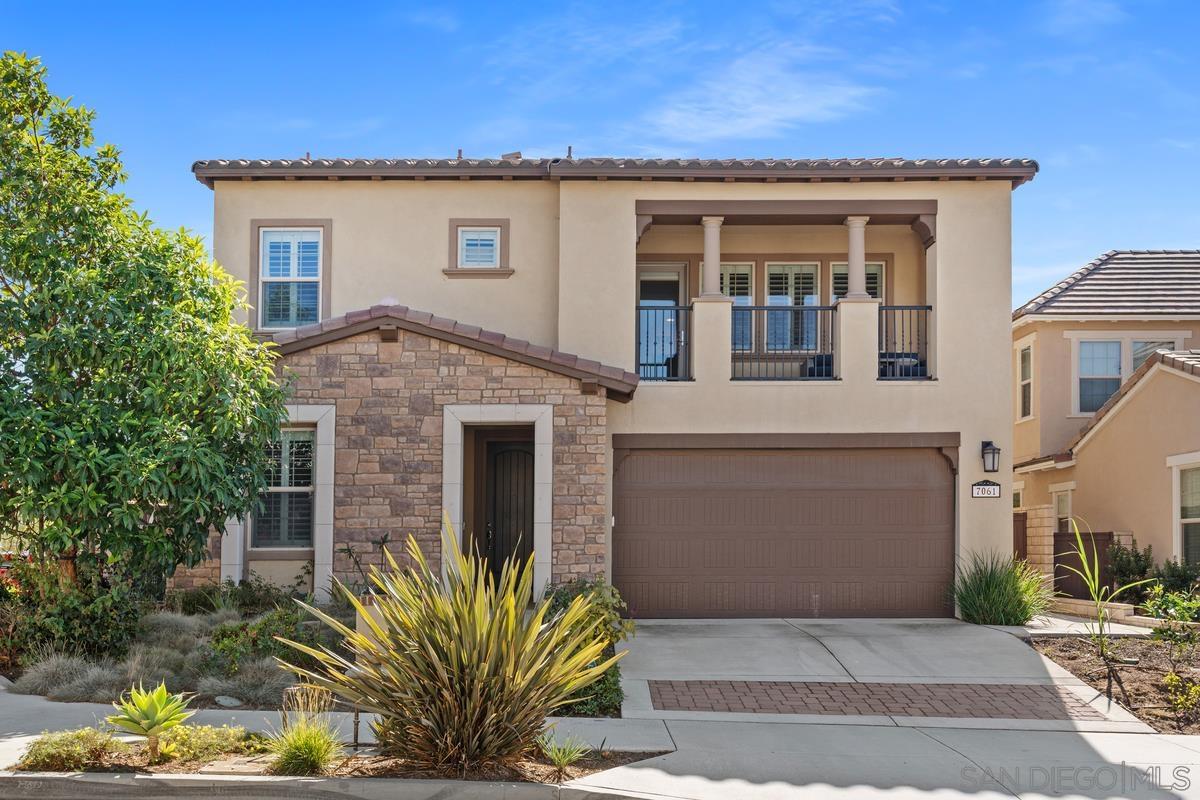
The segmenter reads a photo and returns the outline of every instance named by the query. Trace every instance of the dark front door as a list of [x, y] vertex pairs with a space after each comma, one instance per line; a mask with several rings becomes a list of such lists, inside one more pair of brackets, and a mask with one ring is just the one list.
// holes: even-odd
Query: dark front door
[[491, 574], [498, 577], [505, 561], [515, 555], [522, 565], [532, 554], [534, 510], [534, 448], [532, 442], [511, 442], [495, 441], [488, 442], [486, 456], [487, 463], [485, 509], [486, 553]]

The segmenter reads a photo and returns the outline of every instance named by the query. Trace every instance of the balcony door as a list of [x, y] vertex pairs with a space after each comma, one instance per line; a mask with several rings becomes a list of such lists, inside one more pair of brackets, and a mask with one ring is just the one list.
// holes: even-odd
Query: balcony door
[[687, 271], [686, 264], [639, 265], [637, 306], [638, 326], [638, 374], [643, 380], [678, 380], [686, 378], [687, 362]]

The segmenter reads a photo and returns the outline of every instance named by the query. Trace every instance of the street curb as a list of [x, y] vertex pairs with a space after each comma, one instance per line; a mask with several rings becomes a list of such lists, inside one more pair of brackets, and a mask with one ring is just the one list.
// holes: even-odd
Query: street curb
[[216, 797], [255, 800], [262, 798], [287, 798], [291, 800], [343, 800], [350, 798], [373, 800], [610, 800], [636, 796], [607, 791], [598, 791], [548, 784], [381, 778], [317, 778], [119, 773], [41, 773], [1, 771], [0, 776], [0, 796], [14, 800], [77, 800], [81, 798], [137, 798], [141, 800], [173, 800]]

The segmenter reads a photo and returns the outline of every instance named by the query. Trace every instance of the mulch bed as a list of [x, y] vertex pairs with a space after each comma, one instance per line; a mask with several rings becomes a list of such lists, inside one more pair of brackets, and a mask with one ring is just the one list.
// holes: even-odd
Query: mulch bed
[[[1152, 639], [1131, 637], [1112, 640], [1112, 652], [1117, 658], [1138, 659], [1137, 665], [1119, 665], [1118, 670], [1130, 700], [1130, 711], [1139, 719], [1161, 732], [1193, 734], [1200, 734], [1200, 717], [1178, 723], [1171, 708], [1168, 695], [1163, 684], [1163, 678], [1171, 669], [1168, 646]], [[1033, 647], [1099, 691], [1104, 691], [1107, 683], [1107, 672], [1091, 641], [1082, 637], [1060, 638], [1033, 638]], [[1199, 654], [1194, 655], [1177, 665], [1177, 672], [1183, 679], [1200, 682]], [[1114, 684], [1114, 699], [1125, 705], [1120, 689]]]
[[[573, 780], [604, 770], [663, 755], [663, 751], [647, 752], [620, 752], [606, 751], [602, 753], [595, 752], [568, 767], [560, 781], [554, 766], [540, 756], [521, 760], [512, 764], [461, 773], [451, 773], [419, 769], [403, 759], [377, 755], [351, 755], [337, 764], [327, 777], [434, 779], [449, 779], [473, 781], [521, 782], [551, 784]], [[86, 772], [156, 774], [236, 774], [241, 776], [266, 775], [270, 756], [230, 756], [219, 761], [237, 766], [229, 771], [207, 768], [213, 762], [195, 761], [189, 762], [169, 761], [149, 765], [144, 747], [136, 744], [128, 752], [111, 755], [102, 762], [87, 766]]]

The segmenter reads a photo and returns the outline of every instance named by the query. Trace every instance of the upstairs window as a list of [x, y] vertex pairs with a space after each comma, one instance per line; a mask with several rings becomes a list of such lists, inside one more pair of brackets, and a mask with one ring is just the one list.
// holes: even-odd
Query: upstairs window
[[1183, 556], [1185, 562], [1189, 564], [1200, 564], [1200, 467], [1179, 470], [1180, 482], [1180, 518], [1182, 530]]
[[260, 247], [260, 326], [265, 329], [291, 328], [319, 322], [322, 273], [322, 231], [318, 229], [262, 229]]
[[281, 431], [280, 438], [270, 445], [269, 455], [271, 460], [268, 489], [260, 495], [260, 506], [254, 513], [251, 530], [253, 548], [311, 548], [313, 543], [314, 454], [314, 429], [289, 429]]
[[749, 309], [739, 310], [739, 306], [747, 307], [753, 305], [753, 283], [752, 276], [753, 264], [728, 264], [721, 267], [721, 293], [726, 296], [732, 298], [734, 307], [732, 314], [732, 337], [731, 346], [733, 351], [752, 351], [754, 346], [753, 315]]
[[1029, 345], [1020, 349], [1019, 360], [1020, 406], [1020, 418], [1025, 419], [1032, 416], [1032, 349]]
[[[880, 262], [866, 262], [866, 291], [871, 298], [882, 299], [884, 295], [884, 264]], [[832, 291], [832, 297], [836, 299], [844, 297], [848, 292], [848, 265], [844, 263], [835, 263], [831, 265]]]
[[[797, 307], [819, 305], [819, 299], [817, 286], [819, 265], [815, 264], [768, 264], [766, 270], [766, 284], [767, 305]], [[766, 350], [773, 351], [811, 350], [817, 348], [817, 312], [789, 311], [768, 311], [766, 327]]]
[[1093, 413], [1101, 408], [1104, 404], [1120, 387], [1122, 378], [1121, 365], [1121, 341], [1081, 341], [1079, 345], [1078, 386], [1079, 413]]
[[458, 257], [457, 266], [461, 269], [484, 269], [500, 267], [500, 245], [501, 229], [497, 227], [458, 227]]

